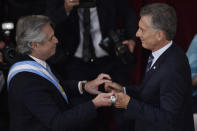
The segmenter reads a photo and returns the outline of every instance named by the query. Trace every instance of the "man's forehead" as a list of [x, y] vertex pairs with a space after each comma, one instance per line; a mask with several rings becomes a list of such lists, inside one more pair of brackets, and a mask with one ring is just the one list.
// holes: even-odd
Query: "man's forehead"
[[150, 27], [151, 20], [151, 16], [147, 15], [148, 16], [143, 16], [141, 17], [139, 22], [139, 26], [144, 27]]
[[49, 37], [54, 34], [54, 31], [50, 24], [47, 25], [42, 28], [44, 29], [42, 29], [45, 34]]

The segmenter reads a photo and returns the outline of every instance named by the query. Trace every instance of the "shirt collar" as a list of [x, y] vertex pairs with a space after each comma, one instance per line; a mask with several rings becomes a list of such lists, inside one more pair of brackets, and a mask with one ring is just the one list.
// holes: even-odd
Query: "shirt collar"
[[46, 68], [47, 67], [47, 63], [44, 61], [33, 56], [29, 55], [29, 57], [30, 57], [38, 63], [40, 64]]
[[169, 43], [160, 49], [156, 51], [152, 52], [152, 54], [154, 58], [152, 64], [153, 65], [160, 56], [172, 45], [172, 41], [169, 42]]

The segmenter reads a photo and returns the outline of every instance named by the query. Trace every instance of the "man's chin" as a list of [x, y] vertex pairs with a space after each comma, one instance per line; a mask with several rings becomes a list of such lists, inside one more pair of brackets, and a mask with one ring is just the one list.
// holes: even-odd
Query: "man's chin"
[[54, 56], [56, 52], [53, 53], [53, 55], [52, 53], [50, 57], [53, 57]]
[[148, 50], [151, 50], [148, 48], [151, 48], [144, 43], [142, 43], [142, 47]]
[[52, 53], [47, 59], [47, 60], [54, 56], [55, 54], [56, 53]]
[[143, 48], [146, 48], [146, 44], [143, 42], [141, 43]]

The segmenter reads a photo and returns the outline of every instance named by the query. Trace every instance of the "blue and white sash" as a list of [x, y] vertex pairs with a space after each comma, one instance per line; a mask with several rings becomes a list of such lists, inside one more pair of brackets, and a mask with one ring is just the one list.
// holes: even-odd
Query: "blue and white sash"
[[10, 69], [8, 75], [7, 84], [8, 82], [8, 87], [9, 89], [9, 85], [12, 78], [17, 74], [21, 72], [29, 72], [34, 73], [42, 77], [43, 77], [49, 81], [54, 85], [55, 85], [55, 86], [62, 95], [68, 104], [68, 99], [62, 87], [59, 83], [59, 82], [50, 70], [51, 69], [48, 69], [43, 66], [35, 61], [21, 61], [23, 62], [18, 62], [13, 65]]

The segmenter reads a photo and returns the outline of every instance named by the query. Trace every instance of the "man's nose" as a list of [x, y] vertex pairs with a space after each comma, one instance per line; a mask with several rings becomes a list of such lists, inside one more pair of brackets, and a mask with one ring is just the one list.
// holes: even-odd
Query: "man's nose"
[[136, 37], [140, 37], [139, 30], [139, 28], [136, 33]]
[[57, 44], [59, 42], [57, 38], [58, 37], [54, 37], [54, 42]]

